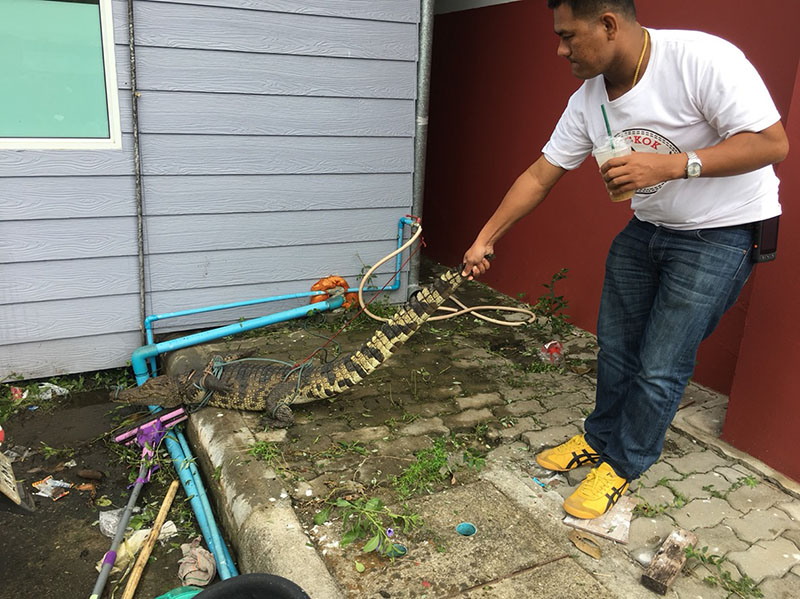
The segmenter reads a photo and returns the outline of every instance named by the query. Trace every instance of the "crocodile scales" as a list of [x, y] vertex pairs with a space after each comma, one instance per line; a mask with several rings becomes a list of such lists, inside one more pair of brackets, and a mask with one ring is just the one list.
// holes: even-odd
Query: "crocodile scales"
[[200, 405], [208, 391], [212, 392], [204, 405], [226, 408], [264, 412], [265, 420], [273, 426], [289, 426], [294, 422], [290, 404], [301, 395], [307, 401], [332, 397], [356, 385], [390, 357], [394, 351], [409, 339], [418, 329], [452, 294], [467, 278], [462, 275], [460, 267], [445, 272], [431, 284], [419, 290], [357, 350], [343, 355], [328, 363], [320, 365], [309, 365], [301, 369], [279, 364], [265, 364], [261, 362], [236, 361], [224, 366], [219, 376], [215, 376], [209, 367], [201, 372], [195, 371], [180, 375], [163, 375], [149, 379], [139, 387], [121, 391], [116, 400], [135, 404], [173, 407], [181, 404]]

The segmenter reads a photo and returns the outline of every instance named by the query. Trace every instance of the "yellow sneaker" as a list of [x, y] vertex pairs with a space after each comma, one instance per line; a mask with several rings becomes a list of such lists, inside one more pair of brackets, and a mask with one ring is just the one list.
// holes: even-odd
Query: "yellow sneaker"
[[605, 462], [591, 470], [585, 479], [578, 487], [564, 502], [563, 506], [566, 512], [577, 518], [586, 519], [592, 519], [603, 515], [616, 503], [629, 487], [629, 481], [617, 475], [611, 466]]
[[566, 442], [562, 444], [544, 451], [540, 453], [536, 456], [536, 460], [539, 465], [549, 470], [558, 471], [567, 471], [588, 464], [595, 464], [599, 462], [600, 456], [585, 440], [583, 435], [576, 435]]

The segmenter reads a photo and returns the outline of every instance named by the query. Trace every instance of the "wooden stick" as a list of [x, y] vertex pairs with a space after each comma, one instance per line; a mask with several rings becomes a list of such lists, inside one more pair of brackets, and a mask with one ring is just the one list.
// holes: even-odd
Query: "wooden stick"
[[654, 557], [645, 573], [641, 576], [641, 583], [647, 588], [661, 595], [665, 595], [670, 585], [674, 580], [682, 568], [687, 558], [685, 552], [686, 547], [694, 547], [699, 540], [695, 533], [681, 529], [672, 532], [664, 542]]
[[171, 483], [149, 535], [138, 557], [133, 570], [128, 580], [122, 599], [132, 599], [137, 587], [145, 566], [148, 560], [170, 508], [178, 489], [179, 481], [176, 479]]

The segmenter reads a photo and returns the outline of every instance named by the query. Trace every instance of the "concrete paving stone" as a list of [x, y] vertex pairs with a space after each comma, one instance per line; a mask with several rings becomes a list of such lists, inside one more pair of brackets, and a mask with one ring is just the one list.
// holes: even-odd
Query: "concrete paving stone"
[[379, 455], [387, 455], [410, 458], [421, 450], [430, 448], [433, 444], [433, 438], [426, 436], [407, 436], [403, 437], [392, 437], [386, 440], [382, 439], [373, 443]]
[[674, 522], [669, 516], [662, 514], [652, 518], [642, 517], [634, 517], [631, 522], [627, 549], [631, 558], [645, 567], [649, 565], [654, 555], [665, 539], [676, 527]]
[[689, 453], [681, 457], [672, 458], [674, 457], [664, 458], [679, 472], [685, 474], [696, 472], [708, 472], [716, 468], [728, 465], [727, 461], [719, 456], [711, 450], [703, 450]]
[[330, 436], [335, 442], [350, 443], [356, 441], [363, 443], [379, 440], [390, 435], [389, 427], [381, 425], [381, 426], [366, 427], [346, 432], [334, 433]]
[[365, 458], [354, 471], [354, 479], [358, 482], [366, 486], [374, 486], [383, 483], [391, 482], [393, 478], [400, 475], [412, 462], [407, 459], [400, 459], [392, 457], [374, 455], [365, 457]]
[[686, 416], [686, 422], [707, 433], [717, 437], [721, 434], [727, 408], [727, 404], [718, 404], [698, 409], [693, 413]]
[[444, 424], [441, 418], [437, 417], [421, 419], [416, 420], [407, 425], [403, 426], [398, 430], [398, 434], [404, 436], [412, 436], [429, 435], [438, 436], [447, 435], [451, 432]]
[[774, 540], [762, 541], [741, 552], [735, 552], [728, 554], [727, 558], [738, 567], [741, 572], [746, 574], [758, 583], [768, 577], [781, 578], [800, 563], [800, 550], [791, 542], [783, 537]]
[[[676, 578], [668, 592], [670, 597], [677, 599], [730, 599], [730, 594], [719, 586], [712, 586], [703, 581], [701, 576], [685, 570]], [[651, 593], [650, 597], [657, 597], [656, 593]]]
[[757, 587], [762, 591], [764, 598], [775, 599], [796, 599], [800, 593], [800, 576], [791, 572], [781, 578], [767, 578]]
[[708, 528], [700, 528], [693, 530], [698, 537], [697, 548], [708, 547], [708, 554], [725, 555], [734, 551], [745, 551], [751, 544], [744, 541], [739, 538], [731, 527], [724, 523], [712, 527]]
[[537, 419], [543, 424], [547, 426], [559, 426], [570, 423], [581, 426], [585, 417], [582, 411], [574, 407], [566, 407], [564, 408], [557, 408], [541, 414], [537, 415]]
[[787, 530], [783, 532], [781, 536], [787, 539], [793, 543], [800, 548], [800, 530], [793, 529], [791, 530]]
[[753, 543], [763, 540], [773, 540], [791, 525], [791, 521], [785, 513], [774, 508], [765, 510], [752, 510], [745, 515], [726, 519], [725, 524], [729, 525], [742, 540]]
[[517, 419], [509, 426], [498, 425], [487, 433], [487, 438], [491, 441], [507, 441], [518, 440], [523, 433], [535, 430], [539, 430], [541, 427], [538, 421], [531, 417], [525, 417]]
[[[327, 497], [331, 489], [337, 487], [340, 483], [340, 477], [335, 473], [331, 472], [327, 472], [312, 479], [296, 485], [297, 491], [292, 493], [292, 496], [301, 501], [322, 497]], [[311, 490], [311, 494], [309, 497], [306, 491]]]
[[720, 468], [716, 468], [714, 471], [720, 474], [726, 478], [730, 483], [734, 483], [742, 478], [753, 474], [744, 472], [737, 466], [725, 466]]
[[457, 410], [452, 401], [436, 401], [434, 402], [404, 403], [404, 410], [409, 414], [425, 418], [431, 418], [446, 414], [453, 413]]
[[521, 388], [503, 386], [499, 386], [498, 391], [506, 403], [511, 403], [535, 399], [537, 395], [536, 391], [526, 386]]
[[516, 441], [512, 441], [502, 444], [489, 451], [486, 457], [487, 464], [494, 464], [517, 471], [527, 471], [528, 467], [536, 463], [533, 460], [534, 457], [529, 448], [524, 442]]
[[611, 599], [616, 596], [611, 593], [571, 558], [565, 558], [539, 566], [496, 582], [486, 583], [458, 595], [466, 599], [517, 599], [523, 597], [538, 597], [552, 599], [574, 599], [578, 597], [590, 597], [600, 599]]
[[696, 499], [705, 499], [713, 496], [711, 490], [706, 490], [702, 487], [711, 487], [719, 493], [723, 493], [728, 489], [729, 485], [727, 480], [716, 472], [713, 471], [704, 473], [694, 473], [682, 480], [671, 481], [670, 486], [689, 500]]
[[594, 389], [586, 389], [582, 390], [574, 388], [574, 385], [570, 385], [570, 388], [552, 395], [541, 398], [540, 401], [545, 407], [550, 409], [557, 408], [578, 407], [586, 410], [590, 412], [594, 404]]
[[671, 465], [662, 459], [657, 462], [646, 471], [639, 480], [641, 487], [653, 487], [657, 485], [660, 480], [665, 479], [671, 481], [677, 480], [682, 478], [682, 475], [676, 471]]
[[696, 499], [691, 501], [682, 508], [674, 510], [671, 514], [679, 526], [688, 530], [694, 530], [698, 528], [709, 528], [715, 526], [727, 518], [731, 518], [740, 515], [724, 500], [717, 498], [709, 499]]
[[[408, 509], [422, 517], [426, 527], [437, 534], [437, 544], [422, 542], [410, 532], [407, 540], [401, 536], [408, 548], [408, 556], [391, 564], [391, 574], [386, 573], [387, 562], [372, 554], [364, 554], [356, 544], [343, 548], [331, 548], [326, 555], [326, 564], [342, 587], [349, 590], [348, 597], [379, 597], [380, 589], [390, 593], [392, 599], [421, 597], [427, 593], [430, 598], [450, 596], [474, 588], [480, 588], [499, 579], [513, 577], [516, 573], [560, 558], [568, 552], [531, 517], [497, 490], [491, 483], [479, 482], [445, 490], [434, 495], [413, 499], [408, 502]], [[462, 521], [472, 522], [478, 530], [474, 536], [464, 537], [456, 533], [455, 528]], [[353, 565], [355, 558], [366, 566], [365, 572], [358, 573]], [[437, 546], [446, 546], [446, 551], [437, 551]], [[339, 534], [333, 529], [328, 536]]]
[[457, 368], [468, 369], [472, 369], [477, 367], [482, 368], [503, 367], [508, 365], [508, 362], [503, 358], [489, 354], [487, 357], [475, 357], [471, 356], [466, 358], [456, 359], [452, 361], [453, 366]]
[[516, 417], [541, 414], [546, 411], [544, 409], [538, 400], [525, 400], [494, 408], [493, 412], [498, 418], [507, 416]]
[[465, 397], [460, 397], [455, 400], [459, 410], [477, 409], [504, 404], [504, 402], [499, 393], [482, 393], [473, 396]]
[[657, 486], [655, 487], [641, 487], [635, 492], [636, 497], [652, 506], [671, 505], [675, 497], [671, 490], [663, 486]]
[[481, 408], [483, 409], [467, 410], [457, 414], [445, 417], [444, 422], [451, 431], [456, 432], [469, 431], [478, 425], [491, 420], [494, 420], [494, 416], [488, 408]]
[[288, 429], [278, 429], [255, 432], [253, 435], [257, 442], [276, 443], [284, 443], [288, 438]]
[[451, 358], [453, 361], [458, 360], [476, 360], [491, 358], [495, 356], [490, 352], [483, 348], [468, 346], [463, 346], [451, 354]]
[[527, 443], [533, 452], [537, 452], [542, 448], [555, 446], [567, 440], [576, 434], [584, 432], [575, 425], [569, 424], [568, 425], [546, 428], [540, 431], [533, 431], [525, 433], [520, 438]]
[[728, 493], [726, 499], [733, 507], [744, 513], [754, 509], [758, 509], [763, 510], [776, 505], [780, 502], [785, 500], [786, 495], [778, 489], [766, 481], [762, 481], [754, 487], [744, 485]]
[[688, 453], [699, 450], [696, 442], [672, 430], [668, 429], [665, 438], [662, 454], [662, 458], [667, 457], [680, 457]]
[[793, 521], [800, 523], [800, 501], [794, 500], [796, 501], [777, 503], [775, 507], [782, 510], [788, 514]]

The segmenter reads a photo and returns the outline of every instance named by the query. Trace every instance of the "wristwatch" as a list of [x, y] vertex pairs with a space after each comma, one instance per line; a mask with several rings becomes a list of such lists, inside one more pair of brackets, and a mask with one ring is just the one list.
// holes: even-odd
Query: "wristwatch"
[[687, 156], [688, 158], [684, 178], [696, 178], [700, 176], [702, 171], [702, 163], [695, 151], [688, 151]]

